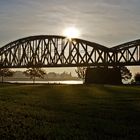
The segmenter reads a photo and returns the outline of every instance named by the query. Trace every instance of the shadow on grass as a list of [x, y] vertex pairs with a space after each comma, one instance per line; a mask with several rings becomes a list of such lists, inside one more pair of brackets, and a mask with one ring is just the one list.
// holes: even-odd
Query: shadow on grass
[[[56, 139], [60, 140], [67, 139], [89, 139], [96, 139], [100, 140], [105, 139], [137, 139], [139, 136], [140, 122], [139, 120], [140, 114], [137, 107], [139, 104], [140, 93], [138, 89], [132, 89], [131, 92], [129, 88], [122, 88], [118, 86], [112, 86], [90, 85], [87, 86], [83, 85], [34, 85], [25, 85], [14, 85], [0, 88], [0, 113], [1, 117], [0, 122], [0, 137], [7, 139], [9, 138], [18, 139]], [[136, 92], [133, 94], [131, 93]]]

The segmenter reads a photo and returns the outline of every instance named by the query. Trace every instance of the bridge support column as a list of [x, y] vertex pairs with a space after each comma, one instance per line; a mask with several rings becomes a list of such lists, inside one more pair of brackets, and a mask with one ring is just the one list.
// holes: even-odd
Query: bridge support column
[[93, 83], [98, 84], [122, 84], [121, 79], [121, 73], [119, 68], [115, 68], [101, 67], [97, 67], [95, 68], [87, 68], [85, 80], [86, 85], [87, 84]]

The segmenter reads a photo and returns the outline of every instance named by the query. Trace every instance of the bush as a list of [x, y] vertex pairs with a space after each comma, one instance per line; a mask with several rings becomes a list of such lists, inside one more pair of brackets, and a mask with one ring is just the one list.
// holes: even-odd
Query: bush
[[140, 73], [136, 73], [134, 77], [135, 81], [136, 82], [140, 83]]

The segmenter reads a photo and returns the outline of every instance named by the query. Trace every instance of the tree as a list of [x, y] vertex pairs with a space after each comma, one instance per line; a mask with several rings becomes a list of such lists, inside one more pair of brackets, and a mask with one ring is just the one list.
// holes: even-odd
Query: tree
[[36, 77], [41, 78], [43, 79], [45, 74], [46, 74], [46, 72], [40, 68], [28, 68], [27, 70], [23, 72], [27, 77], [31, 77], [29, 78], [33, 80], [33, 85], [35, 82]]
[[1, 81], [3, 84], [4, 78], [5, 77], [12, 77], [14, 73], [14, 72], [7, 68], [0, 68], [0, 73]]
[[132, 74], [128, 68], [124, 66], [123, 65], [120, 69], [121, 75], [122, 80], [127, 81], [132, 78]]
[[136, 82], [140, 83], [140, 73], [136, 73], [134, 77], [135, 82], [138, 83]]
[[84, 80], [85, 79], [86, 71], [87, 68], [85, 67], [76, 67], [78, 68], [74, 71], [77, 73], [78, 77]]

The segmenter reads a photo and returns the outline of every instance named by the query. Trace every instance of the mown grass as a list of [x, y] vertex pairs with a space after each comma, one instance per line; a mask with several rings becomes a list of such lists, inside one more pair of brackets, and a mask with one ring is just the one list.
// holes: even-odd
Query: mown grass
[[6, 84], [8, 85], [0, 85], [0, 140], [6, 139], [21, 140], [27, 139], [28, 140], [39, 140], [43, 139], [50, 140], [116, 140], [135, 140], [140, 139], [140, 88], [138, 87], [114, 86], [88, 85], [21, 85], [17, 84], [13, 85]]

